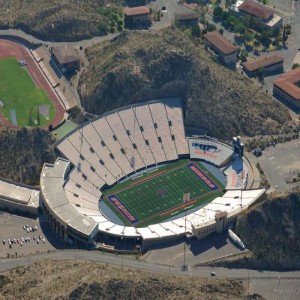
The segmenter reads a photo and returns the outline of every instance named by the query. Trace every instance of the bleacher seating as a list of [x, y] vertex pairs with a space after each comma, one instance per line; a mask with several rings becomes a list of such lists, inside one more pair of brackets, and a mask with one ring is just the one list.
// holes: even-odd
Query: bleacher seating
[[[58, 144], [57, 149], [69, 159], [76, 168], [77, 177], [74, 170], [69, 178], [74, 182], [85, 186], [84, 190], [91, 191], [94, 196], [98, 197], [98, 190], [106, 184], [110, 186], [132, 173], [144, 168], [160, 163], [178, 159], [180, 154], [188, 154], [188, 145], [185, 137], [181, 106], [180, 100], [174, 99], [163, 101], [153, 101], [148, 103], [140, 104], [104, 115], [86, 124], [80, 128], [74, 131]], [[71, 183], [67, 186], [70, 187]]]
[[178, 155], [184, 155], [189, 154], [189, 149], [185, 138], [185, 134], [184, 130], [183, 121], [182, 109], [179, 102], [181, 100], [177, 99], [168, 99], [164, 101], [167, 114], [170, 125], [171, 132], [174, 137]]

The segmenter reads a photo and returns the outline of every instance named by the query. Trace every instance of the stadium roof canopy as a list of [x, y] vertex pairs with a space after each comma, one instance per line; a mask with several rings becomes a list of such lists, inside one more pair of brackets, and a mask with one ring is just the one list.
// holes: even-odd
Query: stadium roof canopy
[[72, 227], [74, 229], [88, 236], [92, 233], [97, 226], [97, 222], [81, 214], [71, 205], [66, 197], [63, 187], [64, 177], [69, 167], [70, 162], [59, 157], [53, 165], [49, 164], [45, 164], [41, 174], [41, 190], [42, 190], [44, 199], [50, 209], [54, 212], [58, 219], [66, 226]]
[[0, 180], [0, 197], [1, 197], [8, 200], [30, 206], [37, 207], [39, 206], [39, 191], [32, 189], [27, 188], [16, 184], [14, 184], [4, 181]]

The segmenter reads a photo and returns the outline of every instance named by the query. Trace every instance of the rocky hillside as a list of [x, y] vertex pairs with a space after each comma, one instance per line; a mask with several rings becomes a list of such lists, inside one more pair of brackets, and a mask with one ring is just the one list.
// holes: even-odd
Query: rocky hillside
[[188, 37], [180, 31], [175, 29], [166, 29], [159, 32], [125, 32], [111, 41], [91, 46], [86, 52], [90, 64], [79, 80], [79, 88], [86, 110], [92, 113], [97, 114], [128, 104], [156, 98], [176, 96], [182, 97], [185, 110], [186, 126], [206, 128], [214, 136], [225, 138], [230, 138], [236, 134], [254, 135], [259, 134], [272, 134], [289, 131], [290, 117], [288, 112], [282, 105], [268, 97], [248, 80], [236, 72], [227, 69], [213, 61], [202, 45], [198, 46], [192, 43]]
[[27, 268], [17, 268], [16, 270], [3, 274], [0, 278], [0, 299], [48, 299], [65, 300], [70, 299], [75, 300], [83, 299], [87, 300], [92, 299], [116, 299], [120, 300], [124, 299], [141, 300], [145, 299], [149, 300], [154, 299], [204, 299], [208, 300], [229, 299], [246, 299], [259, 300], [263, 299], [259, 295], [245, 296], [246, 292], [242, 283], [232, 280], [205, 278], [194, 278], [196, 279], [178, 277], [167, 275], [163, 275], [131, 270], [123, 270], [88, 262], [45, 261], [45, 262], [36, 263]]
[[31, 185], [38, 185], [39, 183], [40, 172], [44, 162], [54, 162], [55, 157], [53, 149], [53, 142], [48, 132], [40, 129], [31, 129], [23, 128], [19, 130], [0, 128], [0, 177], [9, 179]]
[[242, 267], [248, 267], [276, 269], [300, 269], [300, 225], [299, 221], [300, 217], [300, 192], [294, 193], [287, 196], [281, 196], [263, 203], [255, 208], [249, 213], [238, 220], [236, 227], [236, 231], [245, 243], [247, 248], [253, 251], [253, 257], [241, 260], [236, 262], [232, 262], [233, 265], [238, 265]]
[[87, 1], [69, 0], [44, 0], [34, 1], [30, 0], [26, 1], [22, 0], [12, 0], [8, 1], [1, 1], [0, 10], [0, 28], [21, 28], [26, 32], [45, 40], [65, 41], [70, 40], [76, 40], [104, 34], [98, 24], [104, 24], [109, 22], [108, 18], [98, 13], [99, 7], [103, 6], [109, 3], [119, 5], [124, 4], [123, 0], [91, 0]]

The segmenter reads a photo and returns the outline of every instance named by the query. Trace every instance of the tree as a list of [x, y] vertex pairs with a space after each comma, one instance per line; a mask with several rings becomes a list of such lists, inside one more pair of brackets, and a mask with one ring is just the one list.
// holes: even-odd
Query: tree
[[196, 25], [192, 27], [192, 36], [197, 37], [197, 38], [201, 37], [201, 32], [200, 27], [197, 23]]
[[223, 11], [221, 7], [220, 6], [216, 6], [213, 11], [213, 15], [214, 19], [218, 21], [221, 20]]
[[300, 64], [298, 63], [293, 63], [292, 68], [292, 69], [296, 69], [296, 68], [300, 67]]
[[258, 40], [254, 40], [253, 44], [255, 48], [256, 53], [260, 44]]
[[253, 35], [248, 31], [247, 31], [244, 36], [244, 37], [247, 43], [248, 42], [249, 42], [253, 40]]
[[234, 32], [236, 33], [240, 33], [238, 34], [243, 35], [245, 33], [246, 29], [244, 25], [240, 22], [239, 21], [235, 23], [234, 26]]
[[214, 24], [208, 23], [207, 27], [206, 28], [208, 32], [211, 32], [216, 30], [216, 26]]
[[247, 51], [243, 49], [242, 51], [241, 49], [239, 56], [241, 61], [243, 62], [247, 61], [248, 53]]
[[237, 0], [225, 0], [225, 7], [227, 8], [235, 4]]

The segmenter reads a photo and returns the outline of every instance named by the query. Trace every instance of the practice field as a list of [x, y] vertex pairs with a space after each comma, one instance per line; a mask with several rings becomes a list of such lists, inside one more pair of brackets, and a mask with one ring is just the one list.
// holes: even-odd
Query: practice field
[[[199, 163], [195, 161], [185, 160], [184, 160], [162, 167], [135, 179], [124, 182], [110, 189], [104, 191], [104, 200], [125, 224], [139, 227], [163, 221], [181, 213], [186, 209], [191, 209], [209, 202], [215, 198], [224, 194], [223, 190], [224, 186], [209, 172]], [[183, 199], [183, 193], [190, 193], [190, 201], [186, 202]]]
[[6, 59], [0, 59], [0, 110], [11, 123], [18, 126], [43, 126], [50, 122], [55, 117], [55, 110], [50, 100], [44, 90], [36, 87], [34, 83], [26, 69], [26, 66], [21, 67], [15, 58], [8, 58]]

